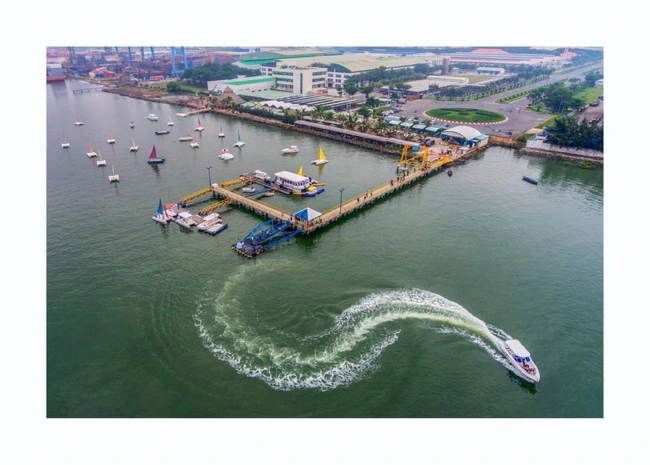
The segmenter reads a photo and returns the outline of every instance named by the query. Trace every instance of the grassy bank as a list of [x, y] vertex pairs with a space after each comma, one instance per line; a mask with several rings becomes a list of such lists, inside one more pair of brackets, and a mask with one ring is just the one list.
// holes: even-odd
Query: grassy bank
[[475, 123], [491, 123], [504, 121], [507, 117], [499, 113], [483, 110], [467, 108], [452, 108], [446, 109], [432, 109], [426, 111], [426, 115], [434, 118], [452, 121]]

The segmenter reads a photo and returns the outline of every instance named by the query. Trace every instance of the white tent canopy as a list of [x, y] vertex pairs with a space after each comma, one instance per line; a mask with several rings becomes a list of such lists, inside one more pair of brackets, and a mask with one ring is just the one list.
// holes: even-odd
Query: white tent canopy
[[307, 207], [295, 213], [294, 212], [294, 217], [301, 220], [306, 221], [310, 221], [321, 216], [323, 214], [322, 213]]

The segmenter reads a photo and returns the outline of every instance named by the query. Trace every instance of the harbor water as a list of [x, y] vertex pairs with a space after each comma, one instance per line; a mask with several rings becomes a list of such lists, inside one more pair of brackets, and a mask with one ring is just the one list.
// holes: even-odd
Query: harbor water
[[[257, 169], [270, 173], [303, 169], [305, 174], [326, 183], [324, 193], [312, 199], [277, 195], [263, 200], [292, 212], [308, 206], [321, 212], [395, 177], [396, 157], [339, 142], [215, 114], [176, 117], [187, 109], [99, 92], [74, 94], [73, 89], [93, 85], [72, 80], [47, 86], [47, 417], [603, 417], [603, 172], [584, 170], [494, 147], [454, 170], [453, 176], [434, 175], [365, 210], [316, 233], [249, 261], [231, 250], [231, 245], [264, 219], [236, 208], [222, 213], [230, 228], [214, 237], [152, 222], [159, 200], [176, 203], [183, 195]], [[517, 338], [529, 349], [541, 372], [541, 383], [533, 385], [515, 375], [497, 348], [499, 339]], [[86, 156], [89, 141], [108, 163], [100, 168]], [[164, 164], [153, 166], [145, 162], [154, 144]], [[315, 167], [319, 144], [331, 162]], [[198, 150], [177, 139], [188, 134], [197, 137]], [[296, 155], [282, 155], [280, 150], [295, 144], [301, 149]], [[226, 162], [216, 157], [227, 147], [236, 157]], [[111, 166], [120, 177], [120, 183], [108, 183]], [[241, 150], [232, 147], [238, 134], [246, 144]], [[522, 181], [523, 175], [539, 180], [538, 186]], [[128, 152], [133, 140], [141, 148], [136, 154]], [[199, 117], [206, 130], [194, 133]], [[159, 116], [159, 121], [147, 121], [150, 112]], [[117, 143], [106, 144], [109, 133]], [[167, 128], [169, 135], [153, 134]]]

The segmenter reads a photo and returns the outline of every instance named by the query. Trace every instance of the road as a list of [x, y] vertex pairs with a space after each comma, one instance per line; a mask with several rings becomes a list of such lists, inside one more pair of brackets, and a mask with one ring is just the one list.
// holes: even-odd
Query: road
[[[564, 79], [569, 79], [575, 77], [582, 78], [584, 72], [602, 68], [602, 62], [588, 67], [564, 74], [556, 75], [546, 80], [505, 92], [489, 96], [475, 101], [461, 102], [438, 101], [425, 99], [410, 101], [403, 105], [402, 110], [395, 115], [399, 116], [432, 118], [425, 115], [425, 111], [434, 108], [456, 108], [460, 107], [480, 109], [502, 113], [509, 119], [505, 122], [485, 125], [466, 123], [465, 125], [473, 127], [485, 134], [498, 134], [511, 132], [515, 135], [523, 133], [550, 118], [553, 115], [535, 112], [526, 108], [528, 101], [524, 99], [508, 103], [496, 103], [497, 100], [519, 93], [528, 91]], [[439, 124], [453, 126], [455, 124], [442, 122]]]

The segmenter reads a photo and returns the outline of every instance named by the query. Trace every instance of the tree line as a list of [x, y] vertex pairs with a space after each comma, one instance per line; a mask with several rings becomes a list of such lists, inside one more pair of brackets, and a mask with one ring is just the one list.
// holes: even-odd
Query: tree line
[[562, 147], [569, 147], [589, 149], [603, 151], [604, 137], [603, 139], [604, 132], [603, 127], [594, 121], [588, 123], [584, 118], [579, 122], [574, 118], [559, 116], [554, 121], [554, 123], [546, 128], [547, 135], [547, 142]]
[[253, 70], [245, 68], [241, 68], [230, 63], [224, 64], [214, 63], [210, 63], [185, 70], [181, 77], [182, 79], [198, 85], [205, 85], [209, 81], [223, 80], [236, 78], [238, 75], [251, 76], [261, 75], [260, 70]]

